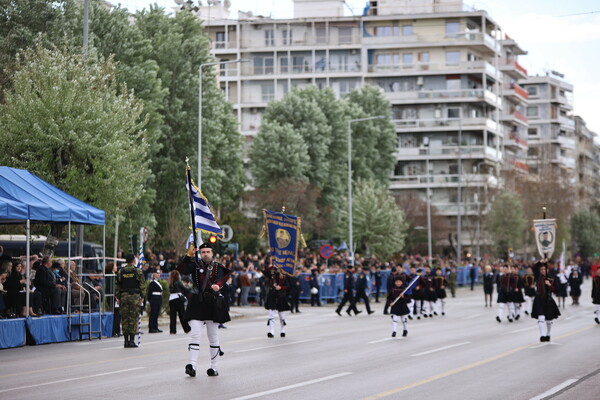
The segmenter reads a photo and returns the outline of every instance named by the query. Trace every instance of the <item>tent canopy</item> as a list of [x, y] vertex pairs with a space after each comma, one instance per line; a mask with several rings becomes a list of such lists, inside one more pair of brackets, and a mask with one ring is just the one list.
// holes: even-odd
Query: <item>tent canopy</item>
[[85, 203], [47, 183], [29, 171], [2, 166], [0, 166], [0, 223], [23, 223], [27, 220], [43, 222], [70, 222], [80, 224], [105, 225], [105, 212]]

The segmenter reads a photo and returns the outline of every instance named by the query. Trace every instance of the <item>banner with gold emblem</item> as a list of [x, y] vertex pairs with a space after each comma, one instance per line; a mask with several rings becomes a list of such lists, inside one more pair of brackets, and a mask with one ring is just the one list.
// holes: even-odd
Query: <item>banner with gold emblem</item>
[[537, 219], [533, 221], [533, 228], [538, 251], [542, 258], [550, 258], [555, 250], [556, 228], [556, 219]]
[[302, 239], [301, 234], [301, 217], [294, 216], [268, 210], [263, 210], [265, 221], [265, 229], [267, 233], [271, 259], [271, 264], [275, 267], [279, 268], [282, 272], [290, 276], [294, 275], [297, 258], [297, 252], [299, 243]]

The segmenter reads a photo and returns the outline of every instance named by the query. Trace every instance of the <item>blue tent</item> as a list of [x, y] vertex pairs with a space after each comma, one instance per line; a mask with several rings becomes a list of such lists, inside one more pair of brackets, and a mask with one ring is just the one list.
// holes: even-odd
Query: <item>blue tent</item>
[[89, 205], [47, 183], [29, 171], [1, 166], [0, 171], [0, 223], [24, 223], [28, 220], [35, 222], [70, 222], [78, 224], [105, 225], [105, 212]]

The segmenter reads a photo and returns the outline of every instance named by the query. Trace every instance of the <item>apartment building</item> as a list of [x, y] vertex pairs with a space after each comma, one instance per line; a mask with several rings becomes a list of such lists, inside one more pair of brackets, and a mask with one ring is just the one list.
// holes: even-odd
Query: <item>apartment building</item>
[[344, 16], [344, 3], [339, 1], [294, 0], [295, 19], [282, 20], [240, 13], [236, 19], [229, 19], [226, 8], [221, 5], [200, 8], [199, 16], [204, 19], [212, 43], [214, 56], [220, 61], [246, 59], [247, 63], [221, 65], [220, 84], [229, 100], [233, 103], [247, 147], [260, 128], [262, 112], [270, 101], [281, 98], [292, 89], [313, 85], [332, 88], [339, 97], [364, 84], [378, 85], [390, 102], [398, 136], [397, 163], [390, 175], [390, 189], [395, 192], [417, 191], [425, 200], [427, 187], [431, 190], [431, 201], [438, 214], [446, 217], [450, 229], [456, 230], [459, 186], [461, 191], [460, 213], [464, 217], [462, 241], [464, 246], [473, 245], [474, 227], [486, 210], [485, 198], [488, 190], [499, 185], [501, 172], [507, 170], [527, 174], [528, 126], [527, 118], [528, 94], [519, 82], [527, 77], [527, 72], [518, 62], [518, 57], [526, 53], [485, 11], [468, 9], [455, 0], [405, 0], [371, 1], [361, 16]]
[[587, 127], [583, 118], [579, 116], [574, 116], [575, 126], [576, 148], [577, 157], [576, 162], [577, 203], [580, 208], [588, 208], [596, 202], [600, 195], [600, 144], [598, 135]]
[[527, 139], [529, 147], [527, 161], [529, 171], [533, 176], [548, 174], [566, 184], [575, 185], [577, 178], [577, 145], [575, 131], [575, 122], [572, 115], [573, 105], [573, 86], [563, 80], [563, 76], [556, 72], [543, 76], [530, 76], [520, 81], [529, 96], [526, 113], [529, 123]]

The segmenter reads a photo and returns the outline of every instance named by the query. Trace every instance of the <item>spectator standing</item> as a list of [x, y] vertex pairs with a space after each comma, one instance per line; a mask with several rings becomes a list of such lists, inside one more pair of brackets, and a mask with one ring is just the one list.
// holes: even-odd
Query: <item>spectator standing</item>
[[160, 278], [160, 272], [156, 271], [152, 275], [152, 279], [148, 286], [147, 295], [147, 299], [150, 304], [149, 322], [148, 326], [149, 330], [149, 333], [160, 333], [163, 331], [158, 328], [158, 318], [160, 314], [160, 310], [162, 305], [162, 293], [163, 289], [161, 284], [159, 280]]
[[180, 322], [185, 333], [188, 333], [191, 329], [188, 322], [184, 318], [186, 298], [190, 291], [183, 283], [181, 280], [179, 271], [174, 270], [169, 273], [169, 289], [170, 293], [169, 298], [170, 320], [170, 334], [177, 334], [177, 317], [179, 317]]
[[309, 285], [311, 293], [311, 306], [315, 306], [315, 304], [320, 307], [321, 306], [320, 297], [320, 288], [316, 265], [311, 271], [311, 277], [310, 275]]
[[570, 288], [570, 294], [572, 298], [572, 305], [579, 305], [579, 298], [581, 295], [581, 286], [583, 282], [582, 277], [580, 274], [578, 269], [574, 269], [571, 273], [568, 281]]
[[290, 277], [290, 288], [289, 292], [291, 312], [300, 313], [299, 308], [299, 298], [301, 290], [301, 285], [299, 277], [300, 268], [298, 268], [295, 275]]
[[251, 282], [250, 273], [249, 273], [247, 268], [245, 268], [241, 271], [240, 275], [241, 295], [241, 306], [247, 306], [248, 304], [248, 297], [250, 289], [252, 283]]

